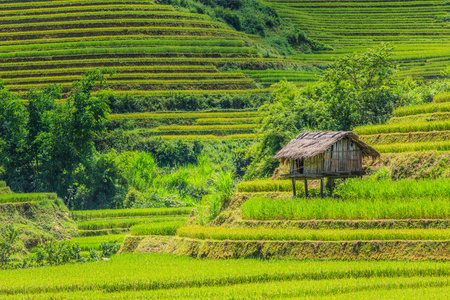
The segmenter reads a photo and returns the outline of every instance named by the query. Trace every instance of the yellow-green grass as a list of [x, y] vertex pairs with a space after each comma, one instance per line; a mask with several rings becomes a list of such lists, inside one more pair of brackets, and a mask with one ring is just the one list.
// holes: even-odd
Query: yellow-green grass
[[102, 242], [115, 242], [119, 244], [121, 244], [127, 234], [128, 233], [123, 233], [121, 234], [113, 234], [97, 236], [81, 237], [72, 238], [70, 241], [78, 244], [82, 250], [87, 251], [85, 250], [89, 250], [89, 248], [94, 249], [98, 249], [100, 246]]
[[227, 240], [266, 240], [289, 241], [343, 241], [366, 240], [450, 240], [450, 229], [342, 229], [338, 230], [328, 229], [278, 229], [256, 228], [237, 228], [215, 227], [193, 226], [180, 227], [177, 231], [177, 236], [198, 239]]
[[441, 142], [429, 142], [407, 143], [398, 143], [379, 145], [375, 145], [375, 147], [379, 152], [384, 153], [399, 153], [406, 152], [429, 151], [450, 151], [450, 141], [443, 141]]
[[437, 95], [436, 95], [433, 100], [435, 103], [450, 102], [450, 93], [445, 93]]
[[[361, 140], [373, 146], [387, 144], [415, 143], [428, 143], [445, 142], [450, 140], [450, 131], [433, 131], [429, 132], [420, 132], [398, 133], [381, 134], [367, 135], [360, 135]], [[437, 148], [434, 146], [429, 146], [430, 149]], [[387, 148], [383, 151], [388, 151]]]
[[241, 212], [242, 219], [247, 220], [374, 220], [397, 219], [446, 219], [450, 218], [450, 205], [447, 198], [415, 198], [411, 199], [391, 198], [373, 200], [367, 199], [348, 199], [344, 198], [340, 199], [297, 199], [274, 199], [262, 197], [255, 197], [248, 200], [242, 205]]
[[[178, 90], [214, 90], [229, 91], [255, 90], [257, 87], [252, 79], [244, 79], [243, 73], [224, 74], [212, 70], [212, 65], [221, 65], [235, 62], [241, 57], [260, 63], [264, 61], [270, 64], [291, 64], [292, 60], [262, 58], [255, 44], [255, 37], [229, 28], [226, 24], [214, 21], [207, 15], [175, 11], [173, 7], [168, 5], [157, 5], [152, 1], [96, 1], [62, 1], [10, 2], [0, 4], [0, 20], [3, 30], [0, 40], [0, 76], [6, 80], [8, 88], [19, 93], [29, 89], [40, 88], [49, 83], [61, 83], [65, 92], [70, 88], [70, 82], [86, 71], [101, 66], [119, 67], [116, 76], [111, 79], [108, 86], [117, 90], [157, 90], [161, 91]], [[156, 71], [142, 72], [136, 70], [149, 66], [187, 65], [188, 61], [195, 62], [190, 65], [205, 65], [205, 72], [200, 68], [192, 68], [192, 72], [183, 74], [172, 72], [148, 75]], [[158, 77], [161, 81], [138, 80]], [[215, 82], [201, 79], [219, 79]], [[27, 76], [26, 70], [32, 70]], [[231, 78], [242, 78], [235, 81]]]
[[[284, 287], [310, 287], [312, 295], [317, 296], [314, 291], [332, 294], [340, 290], [339, 285], [347, 291], [363, 290], [369, 281], [378, 279], [379, 283], [374, 282], [374, 289], [388, 288], [395, 279], [407, 281], [417, 277], [418, 281], [445, 279], [450, 275], [450, 264], [441, 262], [425, 261], [415, 262], [401, 261], [311, 261], [242, 259], [238, 260], [202, 260], [185, 257], [149, 253], [147, 254], [126, 254], [113, 256], [110, 261], [103, 261], [92, 263], [66, 265], [54, 267], [0, 271], [0, 291], [3, 297], [10, 297], [34, 299], [40, 297], [44, 298], [69, 299], [72, 295], [76, 298], [93, 298], [106, 296], [109, 300], [116, 294], [119, 298], [122, 292], [125, 299], [133, 298], [140, 293], [158, 293], [157, 297], [165, 294], [169, 299], [180, 294], [182, 299], [193, 293], [203, 299], [209, 289], [218, 290], [217, 298], [221, 298], [220, 287], [226, 287], [239, 293], [231, 294], [231, 298], [253, 298], [258, 291], [259, 284], [269, 284], [262, 289], [261, 298], [265, 298], [265, 291], [270, 292], [270, 286], [277, 292]], [[256, 284], [247, 294], [241, 284]], [[95, 274], [95, 276], [86, 276], [86, 274]], [[280, 297], [276, 292], [273, 297]], [[201, 288], [197, 294], [196, 287]], [[330, 287], [329, 282], [335, 282]], [[146, 294], [141, 295], [146, 299]], [[275, 288], [278, 284], [280, 289]]]
[[10, 194], [0, 195], [0, 203], [15, 203], [30, 202], [34, 202], [44, 200], [53, 200], [57, 198], [57, 195], [54, 193], [31, 193], [27, 194]]
[[[412, 68], [415, 72], [412, 76], [423, 76], [429, 78], [439, 77], [442, 68], [431, 71], [428, 70], [428, 66], [433, 64], [433, 59], [446, 60], [450, 59], [449, 38], [446, 22], [441, 20], [449, 13], [445, 1], [359, 1], [353, 0], [342, 2], [311, 1], [301, 0], [267, 0], [263, 2], [274, 8], [283, 17], [290, 19], [297, 28], [305, 31], [308, 36], [335, 47], [333, 51], [322, 51], [311, 54], [301, 54], [294, 56], [301, 60], [317, 63], [329, 63], [333, 58], [345, 56], [349, 53], [365, 51], [369, 47], [374, 48], [384, 41], [395, 47], [392, 60], [399, 64], [404, 71], [400, 76], [408, 76], [408, 70]], [[416, 63], [417, 66], [410, 67], [409, 63]]]
[[160, 132], [177, 131], [183, 132], [186, 131], [192, 132], [209, 131], [221, 131], [244, 130], [249, 130], [251, 131], [256, 128], [256, 124], [240, 124], [236, 125], [185, 125], [180, 125], [158, 126], [155, 130]]
[[168, 222], [152, 223], [136, 225], [130, 228], [130, 233], [137, 236], [148, 235], [176, 235], [177, 229], [185, 225], [187, 220], [181, 221], [174, 221]]
[[89, 13], [92, 12], [100, 12], [109, 13], [112, 11], [122, 12], [123, 10], [128, 11], [146, 11], [150, 13], [159, 13], [164, 14], [168, 13], [185, 14], [185, 13], [177, 12], [173, 11], [173, 7], [166, 5], [152, 5], [152, 3], [146, 3], [147, 5], [141, 3], [137, 4], [131, 4], [125, 5], [123, 3], [110, 3], [104, 2], [103, 5], [89, 5], [85, 3], [79, 6], [79, 2], [72, 2], [71, 6], [67, 6], [52, 7], [51, 12], [47, 7], [36, 8], [18, 9], [10, 8], [7, 10], [1, 10], [1, 16], [7, 17], [18, 18], [21, 16], [33, 15], [56, 14], [60, 13], [61, 14], [79, 12]]
[[436, 113], [429, 113], [423, 114], [409, 115], [401, 117], [394, 117], [390, 119], [387, 123], [387, 124], [412, 123], [436, 121], [441, 121], [450, 119], [450, 112], [440, 112]]
[[192, 286], [177, 288], [131, 291], [107, 293], [99, 290], [76, 292], [43, 293], [30, 295], [22, 294], [7, 296], [4, 299], [115, 299], [129, 299], [133, 298], [144, 299], [205, 299], [256, 299], [279, 298], [297, 298], [310, 300], [323, 299], [401, 299], [405, 300], [418, 299], [441, 299], [450, 292], [450, 280], [444, 276], [407, 276], [403, 277], [346, 278], [342, 279], [300, 280], [280, 280], [233, 284], [219, 284], [215, 286]]
[[195, 122], [199, 124], [211, 124], [209, 125], [216, 124], [227, 124], [232, 123], [239, 124], [250, 123], [254, 123], [258, 120], [255, 116], [254, 118], [204, 118], [196, 119]]
[[450, 103], [430, 103], [428, 104], [416, 105], [397, 108], [394, 112], [394, 116], [398, 117], [410, 115], [423, 114], [427, 113], [444, 112], [450, 112]]
[[[258, 192], [289, 192], [293, 190], [292, 181], [288, 180], [273, 180], [267, 179], [269, 180], [261, 180], [247, 181], [241, 182], [236, 185], [238, 192], [253, 192], [251, 193]], [[303, 190], [303, 186], [300, 181], [296, 181], [296, 190], [299, 191]]]
[[[103, 5], [108, 4], [122, 4], [125, 2], [122, 0], [79, 0], [75, 2], [66, 0], [53, 0], [49, 1], [28, 1], [24, 2], [16, 1], [12, 1], [0, 4], [0, 9], [22, 8], [22, 9], [33, 8], [45, 7], [62, 6], [80, 6], [94, 3]], [[147, 0], [127, 0], [126, 3], [135, 4], [139, 4], [150, 5], [156, 9], [159, 8], [166, 10], [171, 10], [173, 7], [166, 5], [154, 5], [155, 3], [151, 1]]]
[[5, 181], [0, 181], [0, 187], [6, 187], [7, 186]]
[[426, 198], [431, 199], [450, 199], [450, 178], [428, 179], [415, 180], [409, 179], [395, 180], [374, 180], [369, 178], [364, 180], [356, 179], [349, 180], [336, 191], [344, 198], [357, 200], [361, 199], [376, 200], [389, 200], [398, 199], [402, 200]]
[[157, 136], [158, 138], [167, 139], [171, 139], [192, 140], [226, 140], [237, 139], [235, 140], [244, 139], [258, 139], [262, 137], [262, 135], [256, 134], [234, 134], [218, 136], [214, 135], [206, 134], [208, 135], [163, 135]]
[[[59, 8], [53, 8], [49, 14], [41, 14], [45, 11], [42, 9], [27, 9], [25, 15], [18, 15], [13, 11], [3, 11], [0, 19], [0, 23], [5, 24], [23, 22], [32, 22], [49, 20], [53, 21], [60, 20], [89, 19], [105, 19], [114, 17], [115, 18], [127, 18], [131, 16], [135, 16], [138, 17], [144, 15], [150, 19], [159, 18], [180, 18], [206, 20], [210, 20], [210, 16], [191, 13], [184, 13], [176, 11], [164, 11], [158, 10], [152, 11], [148, 6], [136, 5], [110, 5], [104, 8], [97, 6], [89, 6], [79, 7], [75, 9], [72, 7], [65, 7], [63, 11]], [[83, 10], [83, 15], [80, 15], [80, 10]], [[114, 8], [114, 12], [110, 10]]]
[[125, 120], [130, 119], [140, 120], [141, 119], [178, 119], [185, 118], [189, 119], [206, 118], [244, 118], [257, 116], [257, 112], [253, 111], [244, 111], [240, 112], [236, 111], [237, 112], [184, 112], [162, 113], [144, 113], [122, 114], [110, 114], [109, 119]]
[[192, 209], [188, 207], [183, 207], [181, 208], [152, 208], [130, 209], [116, 209], [98, 210], [76, 211], [72, 211], [71, 214], [75, 219], [84, 219], [89, 218], [96, 219], [109, 218], [132, 217], [157, 216], [178, 216], [189, 215]]
[[420, 132], [435, 131], [439, 131], [450, 130], [450, 120], [445, 120], [443, 121], [437, 121], [410, 123], [400, 123], [380, 125], [370, 125], [357, 127], [353, 130], [356, 134], [366, 135], [382, 133], [400, 133], [422, 131]]
[[175, 216], [177, 217], [168, 216], [163, 218], [148, 217], [128, 218], [111, 219], [111, 218], [104, 219], [79, 222], [77, 226], [79, 230], [99, 230], [103, 229], [124, 228], [129, 228], [135, 225], [145, 223], [158, 223], [172, 221], [186, 221], [188, 217]]

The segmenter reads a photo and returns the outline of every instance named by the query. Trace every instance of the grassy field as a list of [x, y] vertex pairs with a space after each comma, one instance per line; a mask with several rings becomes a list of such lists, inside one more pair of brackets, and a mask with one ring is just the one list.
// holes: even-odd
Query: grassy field
[[199, 239], [228, 240], [254, 240], [303, 241], [345, 241], [364, 240], [368, 241], [375, 240], [448, 240], [450, 237], [450, 229], [351, 229], [330, 230], [324, 229], [320, 230], [312, 229], [277, 229], [255, 228], [235, 228], [213, 227], [191, 226], [178, 228], [177, 232], [177, 236]]
[[[156, 254], [126, 254], [113, 257], [111, 261], [44, 268], [7, 271], [0, 272], [0, 291], [4, 297], [23, 299], [45, 299], [51, 297], [58, 299], [112, 297], [124, 298], [131, 297], [173, 298], [174, 296], [200, 298], [207, 296], [222, 298], [248, 298], [274, 296], [313, 296], [336, 295], [361, 291], [373, 292], [408, 287], [413, 288], [444, 287], [448, 285], [447, 277], [450, 273], [450, 264], [440, 262], [326, 262], [271, 260], [267, 261], [253, 260], [198, 260], [190, 258]], [[89, 273], [96, 276], [84, 276]], [[286, 292], [279, 294], [286, 288]]]

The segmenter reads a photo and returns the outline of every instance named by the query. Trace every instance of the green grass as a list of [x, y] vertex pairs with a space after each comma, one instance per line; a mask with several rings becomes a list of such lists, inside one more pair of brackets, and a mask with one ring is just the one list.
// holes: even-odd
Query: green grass
[[433, 100], [435, 103], [450, 102], [450, 93], [445, 93], [437, 95], [436, 95]]
[[132, 209], [117, 209], [99, 210], [77, 211], [72, 211], [71, 214], [75, 219], [79, 219], [94, 218], [92, 219], [127, 217], [134, 217], [157, 216], [178, 216], [189, 215], [192, 209], [193, 208], [187, 207], [180, 208], [154, 208]]
[[[311, 288], [311, 293], [314, 293], [315, 288], [329, 294], [338, 293], [340, 284], [345, 291], [357, 291], [358, 281], [364, 286], [372, 279], [379, 282], [373, 282], [375, 290], [384, 284], [389, 288], [388, 281], [397, 279], [407, 281], [416, 275], [418, 281], [429, 280], [447, 279], [450, 274], [450, 263], [426, 261], [421, 262], [371, 261], [348, 262], [344, 261], [303, 261], [281, 260], [254, 260], [250, 259], [232, 260], [200, 260], [187, 257], [179, 257], [171, 255], [149, 254], [126, 254], [113, 256], [110, 261], [42, 268], [0, 271], [0, 291], [3, 297], [11, 296], [21, 299], [25, 296], [34, 299], [47, 296], [59, 299], [70, 299], [71, 295], [83, 298], [83, 294], [71, 294], [72, 293], [86, 293], [85, 298], [90, 298], [89, 293], [110, 298], [117, 293], [124, 293], [124, 298], [132, 298], [139, 293], [149, 293], [156, 292], [156, 298], [166, 292], [169, 299], [180, 294], [183, 299], [196, 291], [197, 286], [200, 290], [197, 295], [203, 296], [202, 292], [210, 289], [219, 289], [216, 297], [221, 298], [220, 287], [227, 287], [231, 290], [235, 288], [237, 299], [247, 296], [253, 299], [258, 290], [259, 284], [268, 284], [266, 289], [262, 288], [262, 297], [274, 287], [276, 293], [284, 287]], [[256, 284], [254, 290], [250, 286], [247, 294], [241, 284]], [[329, 289], [329, 282], [334, 282], [333, 288]], [[95, 274], [95, 276], [86, 276], [86, 274]], [[275, 288], [278, 284], [280, 289]]]
[[158, 223], [170, 221], [179, 221], [183, 220], [184, 222], [188, 218], [175, 217], [169, 216], [171, 217], [158, 218], [148, 217], [130, 218], [110, 219], [106, 219], [87, 221], [81, 222], [77, 224], [79, 230], [99, 230], [103, 229], [124, 228], [129, 228], [135, 225], [145, 223]]
[[123, 233], [124, 234], [114, 234], [98, 236], [80, 237], [72, 238], [70, 241], [78, 244], [82, 250], [86, 251], [90, 248], [94, 249], [98, 249], [100, 246], [102, 242], [113, 242], [122, 243], [124, 239], [127, 234]]
[[443, 121], [435, 121], [425, 122], [392, 124], [380, 125], [371, 125], [356, 127], [353, 131], [358, 134], [362, 135], [366, 135], [382, 133], [402, 133], [419, 131], [423, 132], [432, 131], [439, 131], [450, 130], [450, 121], [445, 120]]
[[450, 178], [413, 180], [409, 179], [404, 179], [396, 181], [386, 180], [373, 180], [369, 179], [363, 180], [356, 179], [348, 181], [336, 191], [344, 198], [351, 199], [368, 199], [373, 200], [404, 199], [402, 200], [411, 199], [423, 198], [440, 199], [450, 199]]
[[29, 202], [33, 202], [50, 199], [56, 199], [57, 197], [58, 196], [54, 193], [30, 193], [28, 194], [12, 194], [0, 195], [0, 203], [16, 203]]
[[145, 235], [176, 235], [177, 229], [186, 224], [186, 220], [184, 221], [180, 221], [166, 222], [156, 223], [142, 224], [136, 225], [130, 228], [131, 235], [139, 235], [137, 236]]
[[212, 125], [213, 124], [227, 124], [232, 123], [236, 124], [255, 123], [257, 119], [258, 118], [201, 118], [194, 121], [199, 124], [208, 124]]
[[178, 228], [177, 235], [183, 237], [198, 239], [229, 240], [268, 240], [289, 241], [293, 240], [300, 241], [342, 241], [365, 240], [450, 240], [450, 229], [342, 229], [338, 230], [328, 229], [278, 229], [256, 228], [236, 228], [189, 226]]
[[[256, 180], [254, 181], [247, 181], [241, 182], [236, 185], [238, 192], [292, 192], [293, 188], [292, 181], [288, 180]], [[303, 190], [303, 185], [300, 181], [296, 181], [296, 190]]]
[[440, 121], [449, 120], [450, 118], [450, 112], [442, 112], [438, 113], [431, 113], [423, 114], [411, 115], [400, 117], [394, 117], [390, 119], [387, 123], [388, 124], [397, 124], [414, 123], [436, 121]]
[[429, 142], [407, 143], [397, 143], [381, 145], [376, 145], [375, 147], [379, 152], [384, 153], [398, 153], [407, 152], [430, 151], [450, 151], [450, 141], [442, 141], [440, 142]]
[[0, 182], [0, 187], [6, 187], [7, 186], [6, 183], [7, 182], [1, 181]]
[[[209, 286], [198, 286], [153, 290], [130, 291], [122, 292], [106, 293], [96, 290], [92, 291], [52, 293], [37, 294], [25, 299], [128, 299], [132, 298], [147, 299], [185, 299], [189, 298], [196, 299], [258, 299], [277, 298], [326, 299], [402, 299], [406, 300], [415, 299], [439, 299], [450, 292], [449, 279], [445, 277], [427, 276], [410, 276], [412, 277], [357, 278], [310, 280], [277, 280], [273, 281]], [[22, 294], [15, 296], [5, 297], [5, 299], [24, 299]]]
[[409, 106], [398, 108], [394, 111], [394, 116], [398, 117], [410, 115], [423, 114], [427, 113], [444, 112], [450, 112], [450, 103], [428, 103], [430, 104], [425, 104], [419, 105]]
[[206, 134], [204, 135], [161, 135], [157, 138], [168, 139], [193, 140], [226, 140], [237, 139], [235, 140], [244, 139], [257, 139], [261, 137], [261, 135], [255, 134], [232, 134], [219, 136]]
[[260, 197], [255, 197], [248, 200], [242, 205], [241, 212], [242, 219], [249, 220], [370, 220], [393, 219], [445, 219], [450, 218], [450, 205], [447, 199], [417, 198], [409, 199], [387, 198], [383, 200], [353, 199], [301, 199], [275, 199]]

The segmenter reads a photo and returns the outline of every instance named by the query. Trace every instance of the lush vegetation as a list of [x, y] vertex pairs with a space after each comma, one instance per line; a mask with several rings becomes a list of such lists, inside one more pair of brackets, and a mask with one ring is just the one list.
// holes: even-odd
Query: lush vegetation
[[[345, 293], [363, 287], [371, 291], [377, 289], [402, 288], [406, 284], [412, 287], [432, 287], [433, 283], [445, 286], [443, 279], [450, 273], [448, 264], [440, 262], [347, 262], [331, 261], [325, 262], [274, 260], [269, 261], [253, 260], [198, 260], [190, 258], [156, 254], [126, 254], [113, 257], [110, 262], [79, 264], [40, 269], [16, 270], [0, 272], [0, 289], [3, 295], [13, 298], [32, 297], [36, 298], [49, 296], [67, 298], [80, 296], [89, 297], [96, 297], [107, 291], [110, 298], [120, 292], [124, 297], [140, 295], [159, 298], [163, 294], [185, 296], [194, 293], [200, 297], [206, 294], [222, 298], [228, 295], [241, 297], [247, 293], [253, 297], [257, 295], [279, 295], [280, 289], [269, 290], [280, 284], [280, 288], [290, 286], [288, 295], [311, 296]], [[84, 276], [87, 273], [98, 274], [94, 277]], [[299, 281], [303, 284], [292, 284]]]
[[450, 230], [446, 229], [368, 229], [361, 230], [357, 229], [350, 229], [330, 230], [324, 229], [320, 230], [312, 229], [291, 229], [239, 228], [233, 229], [220, 227], [187, 226], [178, 229], [177, 236], [201, 239], [228, 240], [296, 240], [303, 241], [318, 240], [322, 241], [361, 240], [448, 240], [450, 235]]
[[187, 222], [183, 221], [173, 221], [171, 222], [166, 222], [146, 224], [134, 225], [136, 226], [131, 227], [130, 231], [132, 235], [140, 235], [138, 236], [147, 235], [175, 235], [177, 231], [178, 228], [182, 226]]

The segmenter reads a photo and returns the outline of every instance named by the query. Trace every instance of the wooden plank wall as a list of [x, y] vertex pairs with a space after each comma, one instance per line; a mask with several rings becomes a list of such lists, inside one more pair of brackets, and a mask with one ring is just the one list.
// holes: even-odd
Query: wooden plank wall
[[301, 164], [301, 160], [290, 160], [290, 169], [291, 173], [310, 174], [320, 174], [323, 172], [343, 172], [358, 171], [362, 170], [362, 152], [358, 145], [354, 144], [350, 139], [341, 139], [333, 145], [326, 152], [313, 157], [309, 159], [304, 160], [303, 167]]

